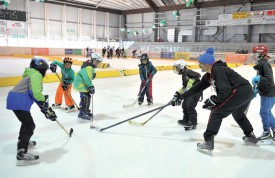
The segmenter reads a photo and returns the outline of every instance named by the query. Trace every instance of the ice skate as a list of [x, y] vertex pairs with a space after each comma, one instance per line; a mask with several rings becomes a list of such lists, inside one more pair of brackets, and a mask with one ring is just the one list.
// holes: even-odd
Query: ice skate
[[255, 145], [258, 141], [253, 132], [251, 132], [248, 136], [244, 136], [243, 138], [244, 142], [249, 143], [255, 143]]
[[52, 108], [60, 108], [61, 106], [61, 104], [52, 104]]
[[29, 141], [28, 149], [34, 149], [36, 145], [36, 141]]
[[183, 125], [186, 131], [187, 130], [195, 130], [197, 126], [197, 123], [193, 123], [189, 121], [187, 123]]
[[271, 128], [273, 134], [272, 139], [273, 137], [273, 141], [275, 141], [275, 128]]
[[150, 99], [148, 99], [147, 102], [148, 102], [148, 106], [151, 107], [153, 105], [153, 101]]
[[270, 132], [268, 131], [264, 131], [261, 136], [257, 138], [258, 140], [257, 144], [268, 145], [274, 144], [273, 143], [273, 139]]
[[184, 120], [179, 120], [178, 119], [177, 124], [181, 126], [186, 126], [188, 123], [188, 121]]
[[17, 160], [16, 165], [19, 166], [23, 166], [28, 165], [35, 164], [39, 162], [39, 157], [38, 155], [28, 154], [30, 153], [25, 153], [25, 149], [21, 149], [19, 150], [18, 150], [16, 158], [17, 158]]
[[82, 122], [86, 122], [91, 120], [91, 118], [87, 113], [82, 110], [81, 110], [79, 114], [78, 115], [79, 121]]
[[93, 117], [93, 112], [92, 114], [90, 108], [87, 112], [87, 115], [91, 117], [92, 119]]
[[144, 99], [143, 97], [139, 97], [138, 100], [138, 104], [141, 105], [143, 103]]
[[67, 106], [65, 109], [65, 110], [68, 114], [70, 112], [74, 112], [75, 110], [75, 106], [73, 105], [71, 106]]
[[197, 150], [201, 152], [202, 153], [212, 156], [213, 156], [213, 153], [212, 153], [214, 149], [214, 136], [212, 136], [211, 140], [207, 141], [206, 141], [203, 143], [198, 143], [197, 146]]

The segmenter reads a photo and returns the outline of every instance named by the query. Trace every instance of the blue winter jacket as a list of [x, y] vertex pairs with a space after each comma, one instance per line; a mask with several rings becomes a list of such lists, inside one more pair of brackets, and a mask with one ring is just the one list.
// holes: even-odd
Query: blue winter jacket
[[139, 71], [140, 79], [143, 80], [147, 80], [149, 76], [147, 75], [151, 74], [153, 77], [157, 72], [157, 71], [155, 67], [153, 65], [151, 61], [147, 61], [149, 62], [145, 65], [143, 64], [139, 64]]
[[21, 110], [30, 112], [30, 109], [34, 101], [45, 101], [45, 97], [42, 93], [42, 83], [43, 77], [40, 73], [40, 72], [32, 68], [26, 68], [23, 75], [23, 79], [11, 90], [9, 91], [7, 99], [7, 109], [12, 110]]

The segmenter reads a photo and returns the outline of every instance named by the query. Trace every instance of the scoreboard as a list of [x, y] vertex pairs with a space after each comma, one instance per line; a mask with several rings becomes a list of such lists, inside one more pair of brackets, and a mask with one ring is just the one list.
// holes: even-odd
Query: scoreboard
[[26, 12], [24, 11], [10, 10], [4, 9], [0, 9], [0, 19], [6, 20], [21, 21], [26, 22]]

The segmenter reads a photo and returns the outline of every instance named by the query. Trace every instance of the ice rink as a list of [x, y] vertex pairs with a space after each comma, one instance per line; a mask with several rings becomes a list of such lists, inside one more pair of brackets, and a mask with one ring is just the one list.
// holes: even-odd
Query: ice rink
[[[1, 115], [0, 123], [1, 127], [0, 132], [0, 170], [2, 178], [88, 178], [192, 178], [242, 178], [246, 177], [253, 178], [274, 178], [275, 154], [275, 143], [271, 145], [247, 145], [242, 141], [243, 133], [238, 127], [234, 127], [236, 124], [231, 116], [224, 119], [218, 135], [215, 138], [215, 149], [212, 157], [201, 153], [197, 151], [197, 142], [203, 142], [203, 134], [207, 124], [210, 111], [202, 109], [203, 102], [199, 102], [197, 107], [198, 117], [198, 126], [196, 130], [186, 132], [182, 126], [177, 125], [177, 120], [182, 119], [182, 110], [180, 106], [175, 107], [169, 106], [164, 109], [144, 126], [140, 127], [125, 123], [101, 132], [91, 129], [89, 122], [79, 123], [77, 116], [79, 111], [68, 113], [61, 109], [55, 109], [59, 121], [68, 130], [73, 127], [74, 133], [70, 139], [57, 123], [46, 119], [34, 103], [31, 112], [37, 127], [31, 140], [37, 141], [37, 147], [29, 152], [40, 155], [40, 163], [30, 166], [16, 167], [16, 146], [20, 123], [12, 111], [6, 109], [6, 101], [7, 93], [13, 87], [0, 87], [0, 94]], [[166, 104], [171, 100], [174, 94], [182, 85], [181, 76], [175, 74], [171, 71], [158, 71], [153, 80], [153, 91], [154, 105], [149, 108], [146, 101], [140, 106], [136, 105], [132, 108], [124, 109], [122, 105], [134, 102], [138, 93], [140, 82], [139, 75], [121, 77], [97, 79], [93, 80], [95, 87], [93, 106], [95, 124], [103, 128]], [[0, 63], [0, 77], [22, 75], [24, 68], [29, 65], [29, 60], [22, 60], [18, 63], [16, 58], [11, 60], [1, 58]], [[262, 123], [259, 115], [260, 105], [260, 96], [252, 100], [248, 113], [248, 117], [254, 128], [254, 132], [258, 137], [262, 132]], [[112, 60], [104, 60], [116, 68], [126, 68], [130, 66], [136, 68], [139, 60]], [[257, 74], [251, 66], [243, 66], [233, 69], [250, 81]], [[52, 105], [58, 83], [46, 83], [42, 94], [49, 94]], [[172, 65], [174, 61], [151, 60], [154, 65]], [[216, 93], [209, 88], [204, 93], [204, 100]], [[134, 121], [143, 122], [155, 113], [151, 113], [136, 119]], [[72, 89], [72, 95], [77, 104], [80, 100], [79, 93]], [[79, 70], [80, 66], [74, 66], [75, 72]], [[200, 68], [194, 71], [201, 72]], [[275, 115], [275, 107], [272, 111]]]

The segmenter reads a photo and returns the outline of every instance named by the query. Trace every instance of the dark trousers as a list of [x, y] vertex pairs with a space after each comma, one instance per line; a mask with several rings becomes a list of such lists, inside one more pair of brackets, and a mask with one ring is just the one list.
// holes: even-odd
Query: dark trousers
[[231, 95], [224, 102], [219, 104], [217, 107], [212, 110], [209, 119], [206, 131], [204, 133], [204, 137], [205, 141], [207, 141], [211, 140], [211, 137], [217, 134], [219, 130], [221, 125], [222, 119], [232, 114], [232, 115], [234, 119], [243, 131], [246, 136], [248, 136], [253, 130], [252, 126], [249, 120], [247, 119], [245, 111], [248, 109], [249, 104], [252, 99], [254, 94], [253, 93], [251, 85], [243, 85], [233, 91]]
[[183, 120], [187, 122], [190, 121], [192, 123], [197, 124], [197, 114], [196, 109], [195, 109], [199, 100], [201, 96], [201, 93], [198, 94], [191, 97], [185, 97], [183, 103], [182, 101], [183, 116]]
[[32, 117], [30, 112], [19, 110], [15, 110], [12, 112], [14, 112], [18, 119], [21, 123], [20, 132], [19, 130], [19, 135], [18, 139], [19, 141], [17, 145], [17, 149], [25, 149], [25, 152], [27, 152], [27, 150], [31, 136], [33, 135], [33, 132], [35, 128], [35, 124]]
[[149, 101], [153, 101], [152, 90], [152, 80], [150, 80], [147, 84], [143, 90], [143, 88], [144, 86], [142, 82], [141, 82], [139, 94], [140, 98], [142, 98], [142, 102], [144, 98], [145, 93], [146, 95], [148, 103]]

